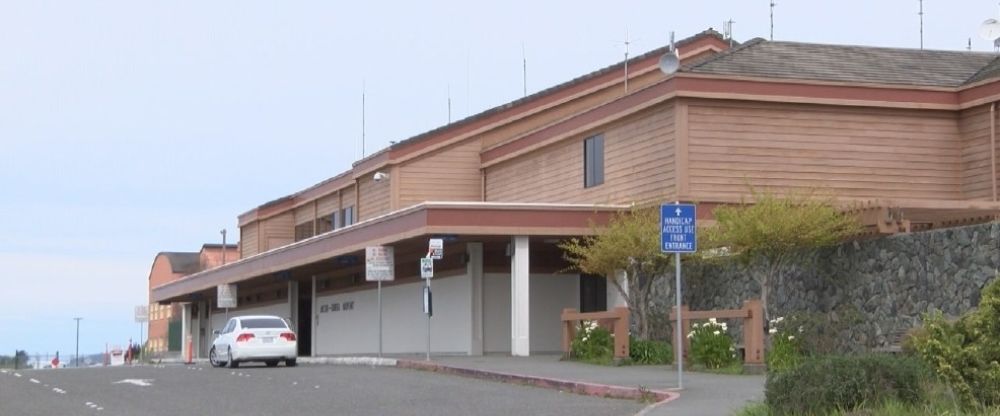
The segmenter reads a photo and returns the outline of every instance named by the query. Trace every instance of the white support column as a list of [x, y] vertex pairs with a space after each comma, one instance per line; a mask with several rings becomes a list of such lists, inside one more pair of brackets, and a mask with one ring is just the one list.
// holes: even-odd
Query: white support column
[[529, 326], [530, 321], [529, 298], [529, 236], [516, 236], [512, 238], [511, 275], [511, 352], [512, 356], [529, 356], [530, 347]]
[[317, 347], [319, 320], [317, 300], [317, 279], [314, 274], [311, 278], [311, 300], [312, 298], [311, 307], [311, 331], [310, 335], [311, 341], [311, 346], [310, 350], [311, 356], [318, 356]]
[[[616, 307], [628, 307], [626, 299], [610, 281], [606, 286], [607, 297], [606, 298], [607, 309], [611, 310]], [[628, 285], [627, 272], [620, 270], [616, 272], [614, 277], [616, 282], [622, 287], [626, 294], [628, 293]]]
[[291, 280], [288, 283], [288, 299], [289, 311], [287, 316], [292, 326], [293, 331], [298, 332], [299, 330], [298, 325], [299, 319], [298, 315], [299, 287], [297, 281]]
[[189, 341], [193, 341], [191, 315], [192, 317], [192, 305], [188, 302], [183, 302], [181, 305], [181, 326], [182, 324], [181, 333], [181, 354], [182, 360], [187, 358]]
[[478, 356], [483, 354], [484, 337], [483, 324], [483, 243], [479, 242], [467, 243], [467, 273], [471, 282], [471, 335], [470, 346], [468, 354]]

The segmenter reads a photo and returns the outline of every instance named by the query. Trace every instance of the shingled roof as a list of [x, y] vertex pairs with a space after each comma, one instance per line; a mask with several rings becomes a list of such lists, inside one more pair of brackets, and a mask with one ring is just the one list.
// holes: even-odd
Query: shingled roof
[[186, 275], [200, 271], [200, 254], [196, 252], [163, 252], [159, 254], [166, 256], [170, 264], [173, 273], [177, 273]]
[[682, 69], [682, 72], [708, 74], [875, 84], [892, 84], [939, 87], [957, 87], [969, 83], [1000, 76], [1000, 64], [995, 63], [997, 55], [991, 53], [835, 45], [774, 41], [768, 41], [758, 38], [716, 56], [704, 62]]

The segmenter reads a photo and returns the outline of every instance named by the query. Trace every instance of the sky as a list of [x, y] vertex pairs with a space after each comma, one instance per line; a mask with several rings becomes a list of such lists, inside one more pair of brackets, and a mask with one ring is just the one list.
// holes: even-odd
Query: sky
[[[667, 44], [671, 30], [680, 39], [731, 20], [736, 41], [769, 36], [769, 0], [595, 2], [591, 1], [414, 2], [266, 1], [92, 1], [0, 0], [0, 356], [21, 348], [32, 354], [73, 353], [76, 339], [76, 317], [80, 317], [80, 354], [102, 352], [107, 344], [124, 344], [140, 335], [133, 308], [146, 303], [149, 268], [160, 251], [197, 251], [203, 243], [221, 243], [220, 229], [228, 228], [231, 243], [238, 234], [236, 215], [341, 173], [362, 155], [362, 92], [365, 97], [365, 146], [367, 153], [447, 123], [459, 119], [523, 96], [522, 60], [526, 60], [528, 94], [621, 61], [627, 32], [632, 56]], [[920, 43], [919, 0], [776, 0], [773, 37], [777, 40], [918, 48]], [[977, 37], [982, 20], [1000, 17], [997, 1], [928, 0], [924, 1], [924, 47], [932, 49], [964, 50], [971, 37], [973, 51], [993, 51], [992, 43]]]

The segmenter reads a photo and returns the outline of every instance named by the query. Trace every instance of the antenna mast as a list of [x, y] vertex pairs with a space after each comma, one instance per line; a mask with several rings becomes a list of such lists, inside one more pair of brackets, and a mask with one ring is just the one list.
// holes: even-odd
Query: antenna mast
[[525, 45], [522, 41], [522, 56], [523, 88], [523, 96], [526, 97], [527, 95], [527, 73], [526, 60]]
[[362, 141], [362, 160], [365, 156], [365, 141], [366, 129], [365, 118], [366, 96], [366, 87], [365, 82], [363, 79], [362, 90], [362, 137], [361, 135]]
[[723, 22], [724, 38], [729, 41], [729, 46], [732, 47], [733, 45], [732, 26], [735, 21], [730, 18], [728, 21]]
[[624, 79], [624, 85], [625, 93], [628, 94], [628, 65], [629, 47], [630, 43], [628, 35], [628, 30], [626, 26], [625, 35], [625, 39], [624, 43], [625, 47], [624, 60], [624, 70], [625, 74]]
[[774, 35], [774, 8], [776, 4], [773, 0], [771, 1], [770, 2], [770, 39], [772, 42], [774, 38], [773, 33]]
[[919, 2], [919, 10], [918, 14], [920, 19], [920, 48], [922, 51], [923, 47], [923, 18], [924, 14], [923, 9], [923, 0], [918, 0]]
[[450, 124], [452, 119], [451, 114], [451, 103], [450, 88], [450, 84], [447, 84], [447, 113], [448, 117], [447, 121], [449, 125]]

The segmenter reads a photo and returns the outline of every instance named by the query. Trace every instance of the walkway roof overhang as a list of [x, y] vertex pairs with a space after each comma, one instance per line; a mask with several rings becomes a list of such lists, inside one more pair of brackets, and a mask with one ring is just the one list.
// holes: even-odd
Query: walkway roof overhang
[[494, 236], [513, 236], [517, 235], [561, 237], [593, 234], [594, 226], [606, 224], [614, 213], [629, 207], [624, 205], [464, 202], [428, 202], [420, 204], [262, 253], [219, 267], [194, 274], [153, 288], [150, 300], [154, 302], [167, 302], [181, 300], [194, 293], [212, 290], [218, 285], [242, 282], [258, 277], [281, 272], [341, 256], [364, 251], [367, 246], [388, 245], [426, 235]]

